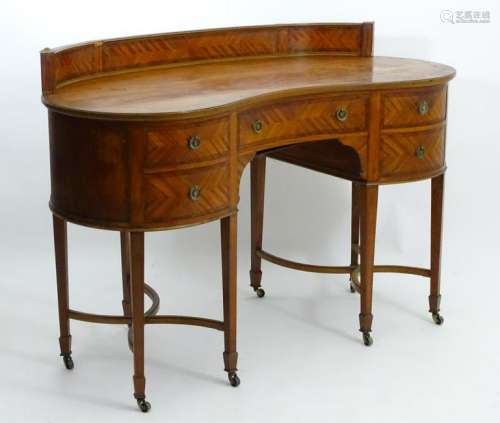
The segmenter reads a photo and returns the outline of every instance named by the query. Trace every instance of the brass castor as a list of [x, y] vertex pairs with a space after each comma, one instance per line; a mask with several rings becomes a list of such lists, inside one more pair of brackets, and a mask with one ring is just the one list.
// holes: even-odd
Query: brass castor
[[230, 381], [231, 386], [236, 387], [240, 385], [240, 380], [236, 372], [229, 372], [228, 375], [229, 383]]
[[63, 357], [63, 361], [66, 368], [66, 369], [71, 370], [74, 368], [74, 363], [70, 353], [62, 353], [61, 356]]
[[257, 297], [261, 298], [265, 296], [265, 291], [260, 287], [256, 288], [254, 288], [254, 292], [256, 293]]
[[442, 325], [444, 321], [443, 315], [442, 317], [438, 312], [433, 312], [432, 315], [432, 317], [436, 325]]
[[351, 283], [349, 285], [350, 291], [351, 293], [355, 293], [356, 291]]
[[363, 334], [363, 341], [365, 346], [371, 346], [373, 343], [373, 339], [370, 334], [371, 333], [365, 332]]
[[151, 404], [143, 398], [138, 398], [137, 401], [138, 406], [140, 410], [144, 413], [147, 413], [151, 408]]

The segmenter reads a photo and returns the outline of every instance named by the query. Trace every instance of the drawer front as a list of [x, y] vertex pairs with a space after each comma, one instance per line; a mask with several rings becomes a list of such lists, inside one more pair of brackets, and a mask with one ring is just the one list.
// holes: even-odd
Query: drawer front
[[245, 145], [270, 142], [279, 140], [313, 136], [362, 131], [366, 129], [367, 119], [367, 103], [368, 97], [364, 95], [357, 96], [339, 96], [326, 98], [303, 100], [249, 110], [241, 114], [239, 118], [240, 145]]
[[440, 128], [415, 132], [407, 132], [387, 133], [382, 135], [381, 158], [381, 178], [386, 180], [389, 179], [402, 179], [400, 178], [416, 179], [420, 176], [425, 176], [444, 167], [445, 139], [445, 129], [444, 125]]
[[164, 222], [168, 220], [192, 217], [216, 212], [229, 206], [229, 174], [228, 165], [197, 169], [183, 172], [172, 172], [148, 174], [144, 174], [144, 217], [146, 222]]
[[435, 123], [439, 122], [445, 119], [446, 113], [446, 86], [440, 86], [431, 88], [408, 90], [383, 94], [382, 99], [382, 126], [385, 128], [391, 128], [423, 125]]
[[183, 124], [168, 125], [164, 124], [151, 127], [146, 130], [146, 140], [145, 167], [149, 169], [192, 162], [199, 162], [216, 159], [227, 155], [229, 134], [229, 123], [227, 118], [223, 118]]

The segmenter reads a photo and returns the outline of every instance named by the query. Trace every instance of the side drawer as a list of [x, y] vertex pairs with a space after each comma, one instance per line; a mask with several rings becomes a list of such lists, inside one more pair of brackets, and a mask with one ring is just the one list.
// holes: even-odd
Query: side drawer
[[392, 91], [382, 95], [382, 124], [383, 128], [392, 128], [423, 125], [440, 122], [446, 118], [446, 86], [437, 87], [399, 91]]
[[175, 165], [192, 162], [199, 162], [216, 159], [225, 156], [228, 150], [229, 130], [229, 123], [228, 118], [218, 118], [204, 121], [169, 124], [159, 124], [146, 128], [145, 169], [160, 168], [164, 166]]
[[239, 117], [239, 128], [240, 142], [241, 146], [257, 143], [263, 143], [286, 139], [291, 139], [303, 137], [364, 131], [367, 125], [367, 95], [358, 95], [356, 96], [340, 96], [303, 100], [253, 109], [242, 113]]
[[439, 170], [444, 167], [445, 147], [445, 126], [436, 129], [411, 132], [393, 132], [382, 134], [382, 138], [380, 162], [381, 179], [387, 180], [396, 179], [419, 179]]
[[228, 165], [192, 169], [188, 171], [144, 174], [144, 218], [146, 222], [164, 222], [171, 219], [188, 218], [216, 212], [229, 206], [229, 170]]

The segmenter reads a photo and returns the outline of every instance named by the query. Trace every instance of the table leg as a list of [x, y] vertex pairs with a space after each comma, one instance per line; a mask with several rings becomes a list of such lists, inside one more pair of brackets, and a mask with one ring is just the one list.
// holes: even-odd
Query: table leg
[[71, 355], [71, 340], [69, 314], [68, 268], [67, 245], [67, 225], [66, 221], [53, 214], [53, 225], [56, 271], [57, 286], [60, 335], [59, 340], [61, 355], [67, 369], [74, 369], [74, 364]]
[[237, 214], [232, 215], [221, 219], [221, 246], [222, 268], [223, 292], [224, 338], [225, 349], [223, 356], [225, 368], [231, 385], [235, 387], [240, 384], [240, 380], [236, 374], [238, 354], [236, 348], [237, 308]]
[[[122, 282], [122, 288], [123, 294], [122, 301], [123, 315], [127, 317], [131, 317], [131, 304], [130, 265], [130, 232], [122, 231], [120, 232], [121, 250]], [[129, 322], [128, 327], [128, 332], [127, 337], [129, 349], [133, 352], [133, 335], [132, 326]]]
[[440, 270], [441, 252], [442, 230], [443, 203], [444, 193], [444, 174], [439, 176], [432, 178], [431, 185], [431, 267], [429, 310], [432, 314], [433, 319], [436, 324], [440, 325], [444, 322], [444, 318], [439, 314], [441, 297], [440, 292]]
[[251, 162], [251, 266], [250, 275], [251, 285], [254, 291], [260, 298], [264, 296], [265, 292], [261, 287], [262, 272], [261, 269], [261, 257], [257, 255], [257, 251], [262, 249], [264, 204], [265, 188], [266, 156], [262, 155], [257, 155]]
[[134, 389], [134, 395], [141, 411], [148, 412], [151, 406], [145, 399], [144, 353], [144, 325], [145, 321], [144, 314], [144, 232], [130, 232], [130, 264], [131, 286], [131, 301], [132, 305], [131, 309], [133, 341], [134, 377], [133, 375]]
[[360, 255], [361, 297], [361, 311], [359, 316], [360, 326], [360, 330], [363, 334], [363, 338], [364, 344], [368, 346], [374, 343], [370, 334], [373, 319], [372, 310], [373, 275], [374, 263], [374, 258], [376, 227], [378, 191], [378, 186], [361, 184], [360, 189], [361, 211], [361, 223], [360, 227], [361, 243]]
[[[351, 261], [350, 265], [353, 267], [357, 267], [359, 263], [359, 241], [360, 219], [360, 210], [359, 197], [360, 193], [359, 184], [355, 182], [352, 182], [352, 190], [351, 213]], [[350, 286], [350, 290], [353, 294], [355, 290], [351, 284]], [[351, 282], [353, 278], [351, 271], [350, 280]]]
[[122, 305], [123, 311], [124, 316], [130, 317], [131, 313], [131, 301], [130, 297], [131, 293], [130, 280], [130, 233], [125, 231], [120, 232], [121, 250], [122, 281], [123, 293]]

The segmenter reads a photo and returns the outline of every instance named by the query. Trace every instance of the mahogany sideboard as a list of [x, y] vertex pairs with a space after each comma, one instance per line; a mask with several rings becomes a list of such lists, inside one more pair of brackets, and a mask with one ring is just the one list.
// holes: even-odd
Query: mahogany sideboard
[[[365, 344], [371, 344], [373, 271], [412, 273], [431, 278], [430, 310], [437, 324], [443, 322], [439, 312], [439, 281], [446, 122], [447, 84], [456, 72], [449, 66], [418, 60], [373, 56], [373, 23], [356, 24], [304, 24], [230, 28], [113, 39], [41, 51], [43, 102], [48, 109], [51, 175], [50, 207], [53, 217], [59, 312], [61, 354], [68, 369], [72, 369], [70, 319], [129, 326], [129, 342], [134, 362], [134, 395], [142, 412], [151, 408], [145, 397], [144, 356], [144, 324], [184, 324], [208, 327], [224, 332], [224, 365], [232, 386], [238, 386], [236, 335], [236, 235], [240, 177], [247, 163], [252, 162], [252, 253], [251, 286], [262, 297], [260, 259], [303, 270], [350, 274], [352, 288], [361, 294], [360, 328]], [[263, 185], [266, 155], [353, 181], [352, 264], [342, 267], [304, 265], [282, 259], [262, 250]], [[197, 317], [158, 314], [160, 298], [144, 280], [144, 232], [179, 228], [220, 219], [222, 265], [223, 321]], [[378, 185], [432, 178], [431, 269], [397, 266], [374, 266], [374, 248]], [[69, 303], [66, 222], [121, 232], [123, 315], [95, 315], [71, 309]], [[152, 306], [144, 312], [144, 293], [152, 299]]]

